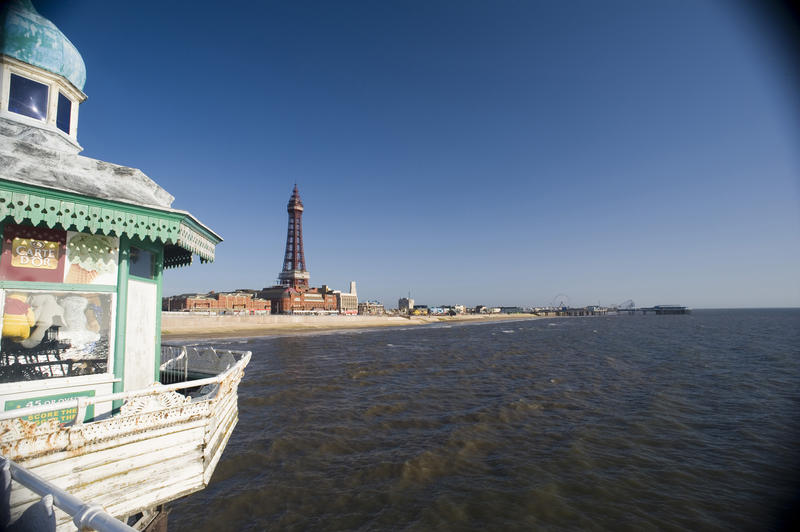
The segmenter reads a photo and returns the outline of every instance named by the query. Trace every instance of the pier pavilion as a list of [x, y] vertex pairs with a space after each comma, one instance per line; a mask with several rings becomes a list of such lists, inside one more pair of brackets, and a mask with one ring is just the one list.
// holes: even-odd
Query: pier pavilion
[[[85, 100], [86, 65], [76, 48], [53, 23], [40, 15], [29, 0], [10, 0], [0, 6], [0, 330], [0, 530], [14, 524], [21, 529], [52, 530], [96, 529], [102, 524], [105, 530], [144, 530], [165, 517], [162, 504], [206, 487], [237, 420], [237, 388], [250, 353], [161, 346], [160, 310], [163, 270], [189, 265], [196, 256], [203, 262], [213, 261], [221, 237], [188, 212], [171, 208], [173, 197], [140, 170], [82, 156], [77, 134], [79, 107]], [[26, 521], [33, 510], [35, 526]]]

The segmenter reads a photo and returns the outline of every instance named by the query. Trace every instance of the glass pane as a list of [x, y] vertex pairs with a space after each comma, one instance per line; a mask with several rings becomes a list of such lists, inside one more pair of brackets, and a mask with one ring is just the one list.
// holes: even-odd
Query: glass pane
[[68, 231], [67, 235], [65, 275], [64, 282], [71, 284], [113, 285], [117, 285], [119, 239], [105, 235], [81, 233]]
[[57, 120], [57, 127], [61, 130], [68, 134], [70, 133], [71, 107], [72, 103], [69, 99], [59, 92], [58, 97]]
[[155, 279], [155, 267], [154, 269], [155, 260], [155, 256], [152, 252], [134, 247], [130, 247], [129, 272], [132, 275], [148, 279]]
[[94, 374], [107, 372], [112, 348], [111, 332], [114, 316], [113, 294], [80, 292], [15, 290], [6, 292], [2, 320], [2, 340], [0, 344], [0, 383]]
[[48, 90], [48, 86], [15, 74], [11, 74], [9, 105], [9, 110], [13, 112], [45, 121], [47, 114]]

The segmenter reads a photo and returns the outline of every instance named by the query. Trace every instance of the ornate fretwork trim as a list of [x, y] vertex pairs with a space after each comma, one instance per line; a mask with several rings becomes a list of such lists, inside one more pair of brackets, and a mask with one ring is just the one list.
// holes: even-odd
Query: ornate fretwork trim
[[[88, 200], [61, 193], [38, 190], [34, 193], [23, 192], [21, 186], [0, 181], [0, 220], [10, 217], [18, 224], [28, 219], [33, 226], [44, 223], [50, 228], [60, 227], [64, 229], [118, 236], [138, 237], [143, 240], [148, 238], [154, 242], [159, 241], [167, 245], [175, 245], [199, 256], [203, 262], [214, 260], [215, 248], [220, 239], [211, 233], [205, 231], [187, 214], [179, 212], [170, 212], [95, 199]], [[191, 263], [191, 257], [182, 256], [170, 266], [180, 266]]]
[[201, 257], [204, 262], [214, 260], [215, 246], [216, 243], [212, 242], [198, 231], [191, 227], [185, 223], [180, 223], [179, 236], [177, 245], [194, 253]]

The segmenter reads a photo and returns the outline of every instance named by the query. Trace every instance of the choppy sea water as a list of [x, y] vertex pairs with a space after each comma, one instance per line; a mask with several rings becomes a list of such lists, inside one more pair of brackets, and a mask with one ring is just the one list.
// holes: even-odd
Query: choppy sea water
[[611, 316], [377, 330], [225, 342], [254, 353], [240, 387], [239, 422], [208, 488], [172, 504], [171, 531], [286, 530], [754, 530], [785, 528], [800, 474], [800, 310], [699, 310], [688, 316]]

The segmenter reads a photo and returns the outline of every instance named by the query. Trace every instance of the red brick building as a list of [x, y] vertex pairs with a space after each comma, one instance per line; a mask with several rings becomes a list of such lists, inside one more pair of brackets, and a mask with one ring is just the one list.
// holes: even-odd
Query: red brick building
[[278, 285], [264, 289], [258, 292], [258, 297], [268, 301], [271, 306], [271, 313], [276, 314], [287, 314], [338, 313], [339, 306], [336, 294], [325, 286], [319, 288], [293, 287], [282, 286]]
[[241, 311], [249, 313], [270, 313], [270, 301], [257, 297], [252, 293], [247, 292], [219, 293], [211, 292], [207, 294], [187, 294], [162, 298], [162, 310], [171, 311], [208, 311], [212, 312]]

